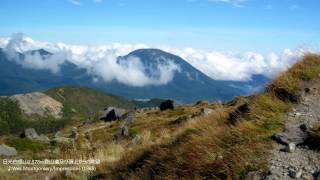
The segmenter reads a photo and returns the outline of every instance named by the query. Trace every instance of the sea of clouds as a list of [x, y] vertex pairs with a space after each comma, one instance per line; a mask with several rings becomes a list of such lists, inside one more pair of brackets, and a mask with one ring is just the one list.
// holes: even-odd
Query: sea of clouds
[[[28, 37], [21, 33], [16, 33], [10, 37], [4, 38], [0, 38], [0, 47], [6, 51], [10, 58], [26, 68], [37, 69], [45, 69], [49, 70], [53, 73], [59, 73], [61, 65], [67, 61], [76, 65], [80, 68], [85, 68], [91, 74], [98, 78], [107, 82], [114, 80], [132, 86], [161, 85], [166, 84], [174, 78], [175, 73], [181, 71], [179, 65], [173, 63], [170, 59], [165, 63], [160, 64], [153, 71], [157, 72], [157, 76], [151, 76], [146, 74], [146, 68], [139, 58], [135, 57], [131, 57], [126, 61], [118, 61], [117, 57], [126, 55], [135, 50], [143, 48], [158, 48], [176, 55], [180, 56], [193, 66], [205, 74], [213, 79], [218, 80], [249, 81], [254, 74], [260, 74], [270, 78], [289, 68], [308, 51], [301, 49], [294, 50], [286, 49], [279, 53], [272, 52], [265, 54], [254, 52], [246, 52], [238, 53], [222, 52], [211, 50], [205, 50], [190, 48], [177, 48], [166, 46], [151, 47], [143, 44], [125, 44], [117, 43], [102, 45], [91, 46], [83, 45], [73, 45], [62, 43], [53, 43], [36, 41]], [[45, 49], [54, 55], [46, 56], [42, 56], [38, 53], [29, 53], [22, 59], [18, 57], [18, 53], [23, 53], [40, 49]]]

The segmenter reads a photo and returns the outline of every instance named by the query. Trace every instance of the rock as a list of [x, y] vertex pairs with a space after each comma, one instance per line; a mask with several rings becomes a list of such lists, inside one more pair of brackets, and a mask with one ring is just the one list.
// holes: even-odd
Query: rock
[[37, 140], [44, 143], [49, 144], [50, 143], [50, 139], [46, 136], [42, 134], [35, 140]]
[[121, 132], [122, 136], [129, 136], [129, 130], [127, 126], [126, 126], [122, 128], [122, 134]]
[[135, 136], [132, 140], [132, 142], [135, 144], [137, 144], [142, 141], [140, 140], [142, 139], [140, 135], [135, 135]]
[[272, 136], [273, 139], [279, 143], [284, 145], [288, 145], [291, 142], [297, 145], [302, 144], [304, 143], [308, 136], [306, 132], [304, 132], [298, 127], [288, 127], [290, 128], [286, 128], [284, 132], [276, 133]]
[[57, 131], [54, 136], [55, 138], [59, 137], [63, 137], [63, 134], [59, 131]]
[[90, 142], [92, 142], [92, 133], [90, 131], [86, 131], [84, 135], [86, 139]]
[[213, 112], [213, 110], [208, 108], [202, 108], [201, 111], [202, 114], [206, 116]]
[[168, 100], [161, 102], [161, 103], [159, 107], [161, 111], [163, 111], [169, 109], [175, 109], [175, 105], [173, 100]]
[[242, 116], [250, 111], [249, 102], [245, 101], [246, 102], [241, 103], [236, 109], [231, 112], [230, 113], [228, 118], [228, 122], [232, 125], [235, 125], [237, 123], [239, 118], [242, 117]]
[[303, 132], [307, 132], [308, 128], [309, 127], [305, 124], [301, 124], [299, 127]]
[[292, 143], [290, 143], [287, 145], [285, 150], [287, 151], [285, 152], [290, 152], [291, 153], [295, 151], [296, 145], [295, 144], [291, 142]]
[[316, 180], [320, 180], [320, 170], [317, 174], [316, 172], [315, 179]]
[[259, 180], [260, 178], [260, 177], [257, 172], [250, 172], [246, 175], [245, 180]]
[[3, 144], [1, 145], [0, 146], [0, 156], [16, 156], [17, 154], [17, 152], [15, 148], [7, 146], [8, 145]]
[[65, 170], [63, 173], [63, 177], [66, 178], [70, 178], [72, 176], [72, 172], [69, 170]]
[[297, 170], [291, 169], [289, 171], [289, 176], [292, 178], [296, 179], [297, 177], [297, 179], [301, 177], [302, 175], [302, 170], [301, 169]]
[[297, 117], [301, 116], [302, 114], [300, 112], [296, 112], [294, 115]]
[[70, 138], [71, 138], [76, 140], [78, 137], [78, 132], [76, 127], [73, 127], [72, 130]]
[[123, 121], [123, 123], [125, 123], [127, 125], [131, 124], [134, 120], [135, 118], [135, 112], [133, 111], [131, 112], [129, 112]]
[[70, 144], [72, 142], [70, 138], [62, 137], [55, 137], [52, 141], [51, 139], [51, 144]]
[[106, 108], [103, 112], [101, 112], [100, 118], [98, 119], [106, 121], [111, 121], [119, 119], [126, 113], [126, 110], [124, 109], [112, 107], [110, 107]]
[[31, 140], [34, 140], [39, 138], [39, 136], [35, 130], [34, 128], [27, 128], [29, 129], [25, 129], [24, 131], [20, 136], [20, 137], [25, 138], [27, 138]]
[[60, 155], [61, 151], [60, 152], [60, 148], [56, 147], [52, 152], [53, 154]]
[[313, 176], [305, 174], [303, 174], [301, 178], [304, 180], [312, 180], [315, 178]]
[[302, 175], [302, 170], [300, 168], [296, 173], [295, 178], [300, 178]]

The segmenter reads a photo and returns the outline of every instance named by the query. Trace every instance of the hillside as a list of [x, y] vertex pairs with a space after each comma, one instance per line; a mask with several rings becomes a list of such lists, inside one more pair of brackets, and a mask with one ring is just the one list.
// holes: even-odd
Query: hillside
[[82, 87], [70, 87], [64, 86], [66, 87], [60, 87], [49, 89], [48, 91], [44, 92], [51, 97], [62, 103], [64, 108], [63, 111], [65, 116], [76, 115], [85, 118], [91, 117], [101, 110], [107, 107], [112, 106], [128, 109], [133, 109], [135, 106], [135, 104], [129, 101], [124, 98], [105, 93], [94, 89]]
[[[288, 145], [278, 145], [274, 139], [275, 133], [285, 132], [292, 124], [289, 122], [303, 122], [306, 118], [312, 122], [313, 128], [306, 127], [307, 141], [301, 146], [297, 146], [297, 154], [303, 153], [305, 148], [310, 150], [310, 160], [297, 160], [311, 166], [311, 170], [303, 170], [303, 175], [316, 178], [320, 171], [319, 167], [314, 168], [319, 159], [311, 159], [319, 156], [319, 131], [320, 123], [317, 117], [311, 119], [306, 116], [300, 119], [288, 119], [291, 113], [300, 113], [307, 99], [309, 108], [308, 115], [319, 116], [314, 110], [319, 109], [319, 93], [305, 96], [305, 92], [312, 93], [314, 87], [318, 88], [320, 69], [320, 55], [306, 54], [304, 58], [289, 70], [278, 77], [262, 92], [246, 97], [240, 96], [227, 103], [210, 103], [203, 101], [196, 104], [181, 104], [170, 110], [161, 111], [157, 109], [149, 109], [142, 111], [137, 111], [117, 121], [105, 122], [97, 122], [90, 124], [79, 123], [76, 128], [68, 126], [60, 130], [59, 135], [68, 139], [76, 131], [77, 136], [74, 140], [75, 143], [53, 144], [47, 147], [27, 148], [18, 151], [20, 157], [29, 157], [36, 154], [39, 159], [46, 158], [57, 159], [61, 158], [72, 159], [88, 159], [93, 158], [101, 161], [93, 172], [84, 171], [42, 172], [30, 175], [28, 172], [7, 174], [0, 172], [7, 179], [26, 177], [30, 179], [37, 179], [46, 177], [50, 179], [116, 179], [248, 179], [260, 178], [265, 179], [271, 178], [274, 172], [269, 163], [281, 164], [287, 160], [287, 155], [295, 157], [295, 153], [283, 152], [277, 149], [281, 146], [288, 147]], [[14, 146], [13, 137], [1, 137], [0, 142]], [[274, 152], [279, 154], [286, 153], [285, 158], [274, 160]], [[58, 135], [48, 134], [49, 138], [54, 138]], [[291, 170], [287, 169], [282, 172], [291, 174]], [[287, 174], [282, 174], [278, 179], [289, 176]], [[296, 166], [294, 162], [289, 165]]]

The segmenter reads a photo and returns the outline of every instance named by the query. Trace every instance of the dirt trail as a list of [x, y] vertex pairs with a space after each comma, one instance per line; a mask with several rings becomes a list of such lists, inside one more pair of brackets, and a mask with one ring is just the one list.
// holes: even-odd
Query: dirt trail
[[270, 180], [274, 179], [278, 180], [279, 179], [283, 180], [290, 179], [302, 179], [311, 180], [316, 179], [320, 170], [320, 152], [315, 151], [310, 149], [302, 143], [306, 135], [303, 131], [304, 127], [310, 128], [320, 123], [320, 79], [314, 81], [307, 84], [303, 92], [301, 92], [302, 101], [294, 107], [292, 111], [288, 113], [287, 120], [285, 126], [284, 133], [290, 141], [288, 142], [294, 142], [297, 146], [292, 152], [288, 152], [284, 149], [289, 146], [278, 144], [272, 152], [272, 156], [269, 162], [270, 175], [264, 179]]

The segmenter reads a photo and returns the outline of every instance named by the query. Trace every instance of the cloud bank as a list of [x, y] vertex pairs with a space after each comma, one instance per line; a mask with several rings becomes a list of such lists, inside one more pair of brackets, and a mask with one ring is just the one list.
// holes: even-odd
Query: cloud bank
[[34, 50], [44, 49], [54, 54], [49, 56], [42, 56], [38, 53], [27, 53], [26, 57], [22, 60], [18, 58], [13, 58], [25, 68], [46, 69], [54, 73], [59, 73], [60, 67], [64, 62], [70, 62], [81, 68], [87, 69], [88, 73], [96, 77], [95, 80], [102, 80], [108, 82], [115, 80], [121, 83], [132, 86], [161, 85], [166, 84], [174, 78], [175, 73], [180, 71], [180, 67], [169, 60], [164, 64], [159, 64], [156, 68], [152, 70], [155, 74], [150, 76], [146, 72], [147, 69], [139, 59], [134, 57], [129, 57], [127, 61], [117, 61], [117, 56], [123, 56], [137, 49], [146, 48], [158, 48], [179, 56], [211, 78], [217, 80], [247, 81], [251, 79], [252, 75], [259, 74], [272, 78], [274, 76], [292, 66], [306, 51], [302, 49], [298, 49], [294, 50], [286, 49], [279, 53], [272, 52], [267, 54], [263, 54], [255, 52], [231, 53], [221, 52], [212, 50], [212, 51], [190, 48], [177, 48], [166, 46], [151, 47], [143, 44], [123, 44], [117, 43], [105, 45], [90, 46], [80, 45], [71, 45], [63, 43], [52, 43], [36, 41], [21, 34], [14, 34], [11, 38], [0, 38], [0, 47], [4, 48], [10, 54], [14, 57], [16, 51], [22, 53]]
[[[6, 52], [10, 60], [12, 60], [20, 64], [25, 68], [34, 69], [42, 69], [49, 70], [53, 73], [59, 73], [61, 65], [67, 62], [74, 63], [77, 67], [86, 69], [88, 73], [94, 76], [94, 81], [102, 80], [103, 81], [109, 82], [114, 80], [127, 85], [140, 87], [150, 85], [163, 85], [169, 83], [174, 77], [175, 73], [179, 71], [180, 67], [172, 62], [169, 58], [165, 63], [158, 64], [152, 69], [148, 69], [148, 72], [154, 72], [151, 74], [147, 74], [147, 67], [136, 57], [129, 57], [124, 61], [119, 61], [117, 57], [125, 55], [134, 50], [143, 48], [147, 48], [147, 46], [140, 44], [133, 45], [127, 44], [119, 44], [117, 43], [109, 45], [92, 46], [68, 45], [63, 43], [51, 44], [51, 43], [35, 41], [28, 37], [20, 33], [11, 35], [13, 37], [0, 39], [0, 45]], [[39, 51], [32, 51], [42, 49], [43, 49], [51, 53], [46, 55], [40, 54]], [[24, 59], [20, 57], [19, 53], [24, 55]]]

